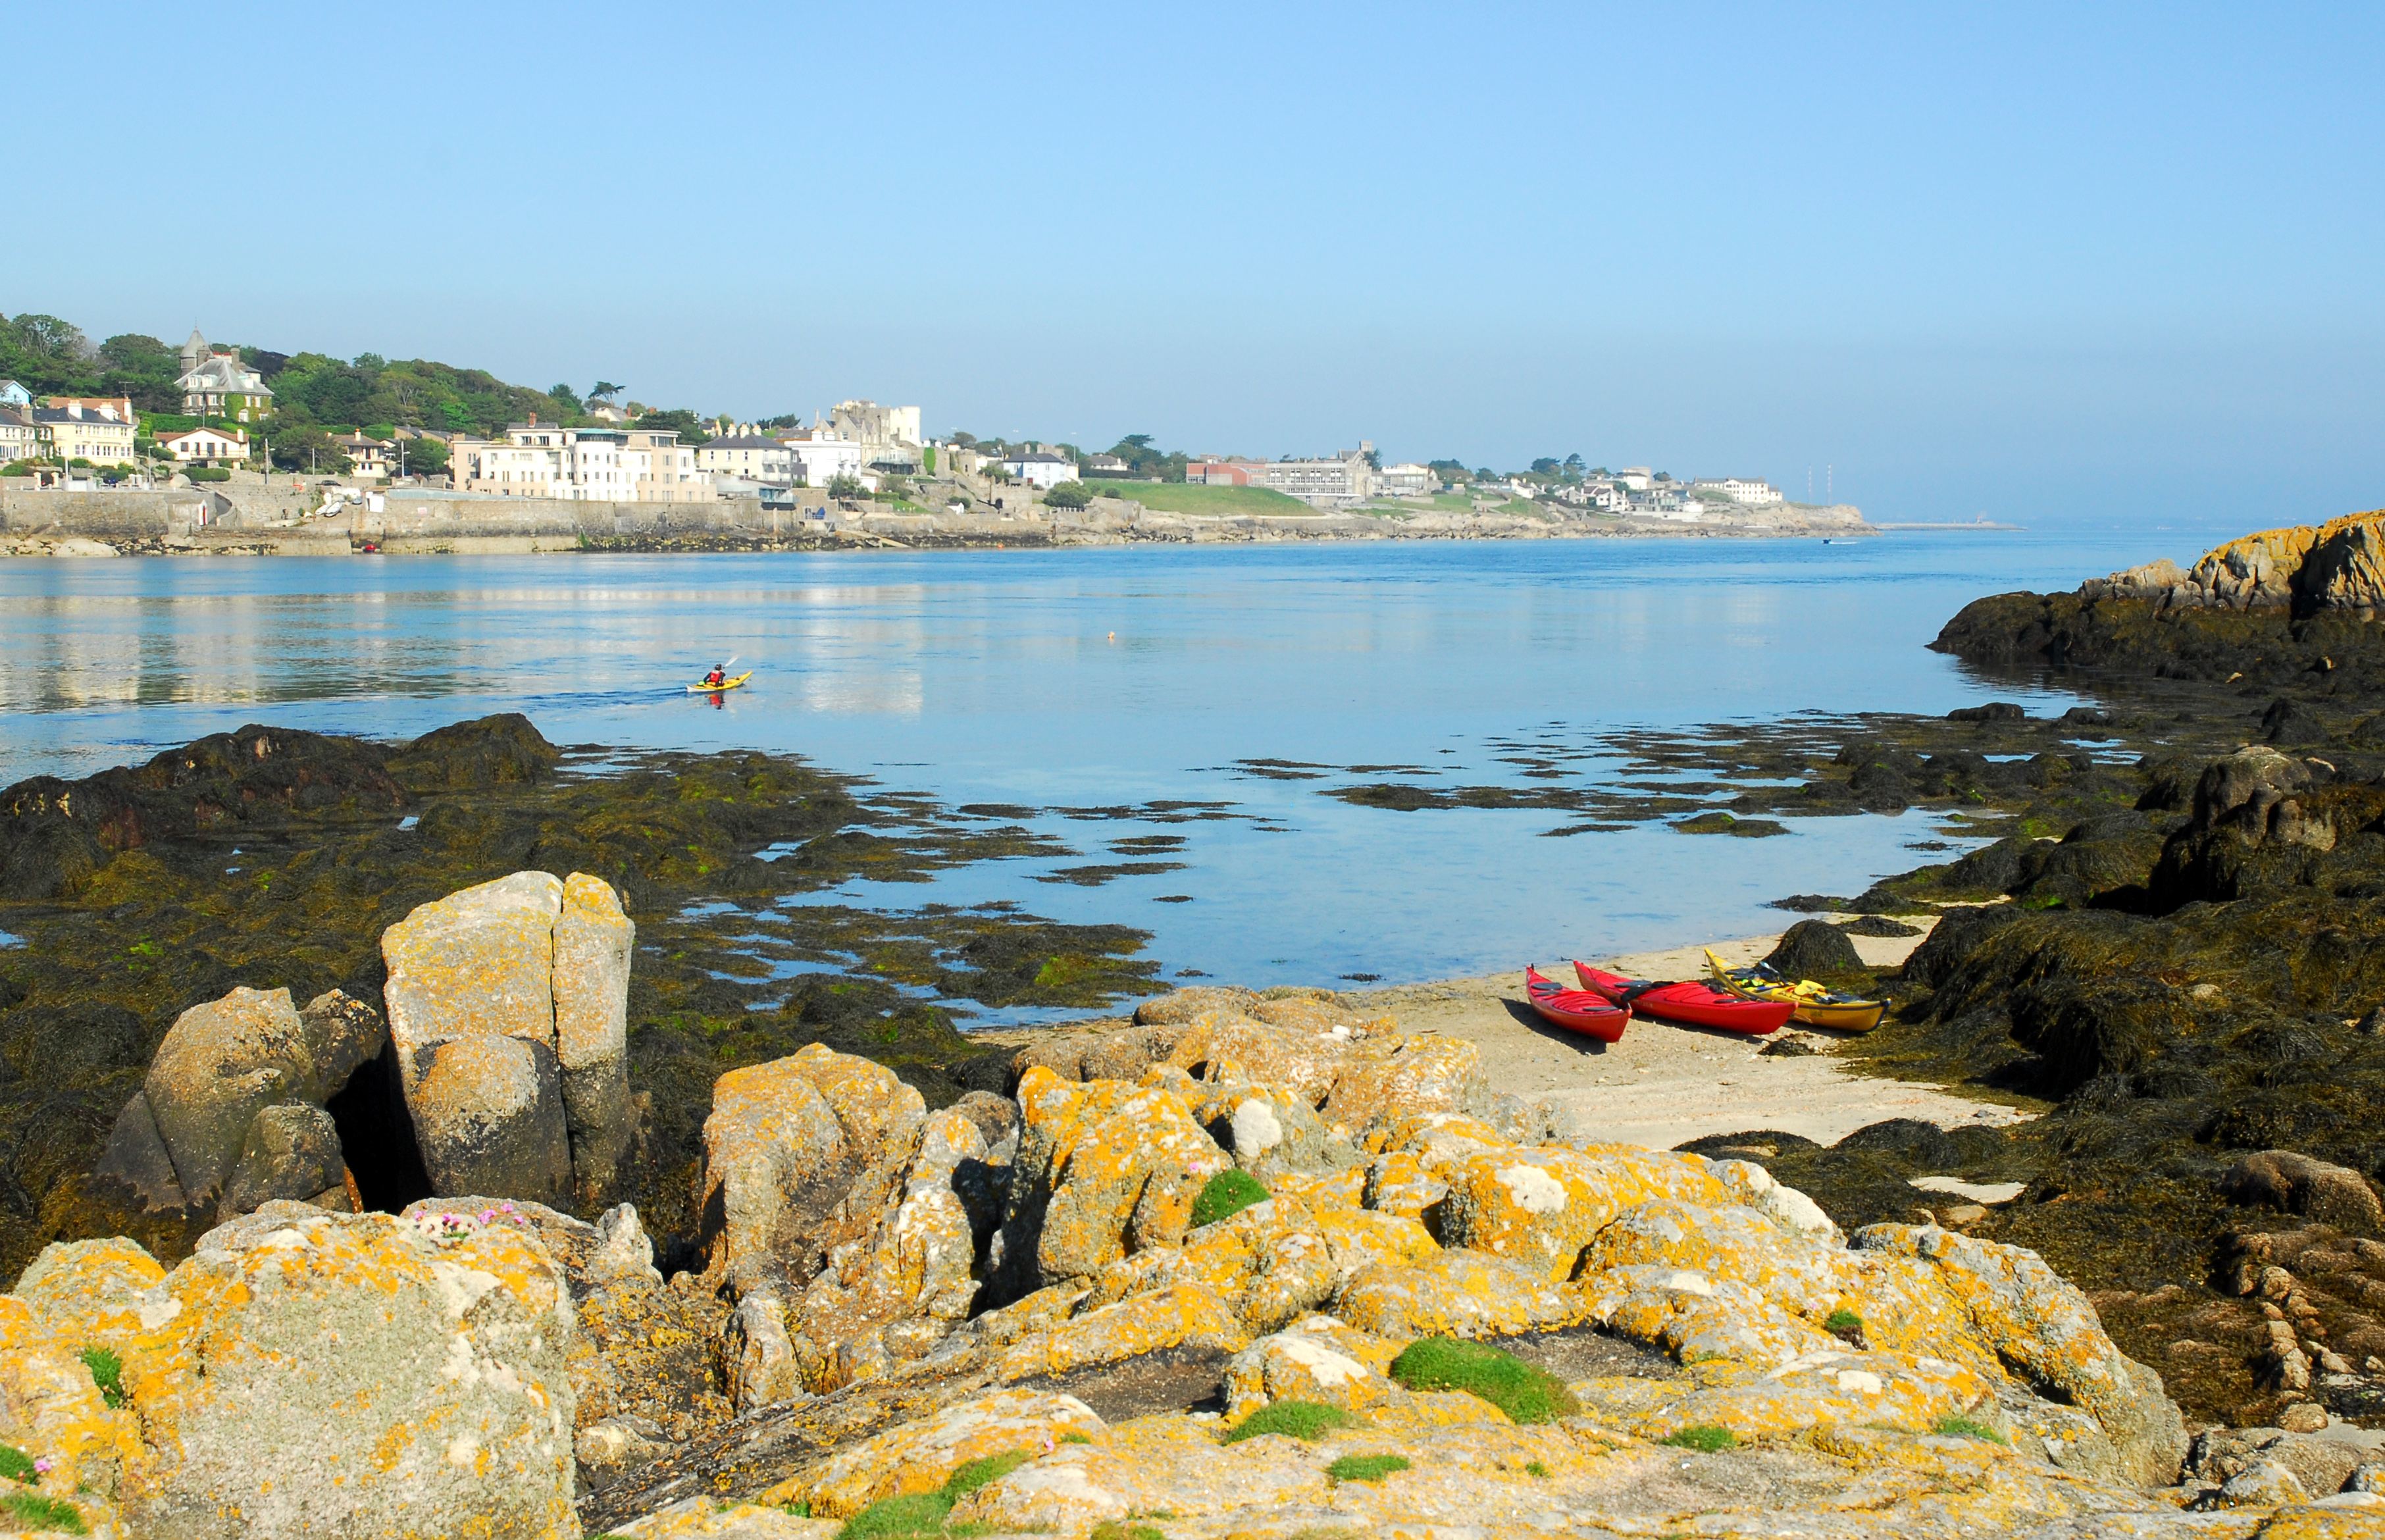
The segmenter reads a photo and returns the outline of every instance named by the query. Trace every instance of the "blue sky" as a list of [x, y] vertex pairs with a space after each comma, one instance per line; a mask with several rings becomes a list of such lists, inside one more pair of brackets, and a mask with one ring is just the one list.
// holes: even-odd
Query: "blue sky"
[[1877, 517], [2127, 522], [2233, 515], [2277, 523], [2384, 503], [2379, 68], [2385, 11], [2356, 6], [414, 6], [406, 7], [35, 8], [11, 19], [23, 57], [63, 68], [11, 71], [10, 120], [98, 195], [13, 204], [0, 309], [63, 314], [96, 336], [132, 331], [468, 363], [527, 383], [618, 380], [646, 402], [759, 416], [861, 395], [923, 406], [929, 428], [1106, 442], [1133, 431], [1195, 452], [1312, 453], [1372, 438], [1390, 455], [1511, 466], [1542, 453], [1773, 479], [1802, 496], [1807, 468]]

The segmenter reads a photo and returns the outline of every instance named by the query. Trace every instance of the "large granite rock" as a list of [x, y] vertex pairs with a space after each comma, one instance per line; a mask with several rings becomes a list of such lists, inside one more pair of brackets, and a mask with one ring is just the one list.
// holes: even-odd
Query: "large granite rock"
[[418, 908], [382, 934], [386, 1001], [403, 1091], [433, 1192], [446, 1196], [477, 1193], [593, 1206], [615, 1188], [635, 1128], [626, 1079], [626, 1001], [634, 931], [609, 885], [595, 877], [527, 871], [470, 888]]
[[2259, 532], [2230, 541], [2205, 554], [2190, 573], [2165, 559], [2088, 582], [2079, 589], [2082, 597], [2145, 600], [2166, 608], [2253, 609], [2291, 607], [2299, 613], [2342, 609], [2368, 620], [2385, 602], [2385, 509], [2346, 515], [2323, 524]]
[[276, 1197], [316, 1198], [317, 1195], [345, 1207], [346, 1174], [338, 1134], [323, 1107], [381, 1046], [385, 1032], [377, 1012], [336, 990], [296, 1010], [286, 989], [266, 991], [239, 986], [220, 999], [186, 1009], [165, 1036], [141, 1089], [121, 1110], [95, 1174], [101, 1186], [137, 1212], [174, 1222], [210, 1216], [228, 1219]]
[[573, 1506], [572, 1392], [566, 1367], [576, 1328], [562, 1274], [543, 1250], [503, 1227], [412, 1221], [383, 1214], [335, 1215], [297, 1204], [275, 1203], [204, 1236], [195, 1254], [166, 1275], [138, 1252], [46, 1254], [19, 1284], [25, 1313], [45, 1329], [0, 1338], [0, 1362], [15, 1367], [53, 1341], [108, 1349], [121, 1359], [120, 1390], [140, 1437], [113, 1494], [133, 1534], [193, 1538], [306, 1534], [580, 1534]]

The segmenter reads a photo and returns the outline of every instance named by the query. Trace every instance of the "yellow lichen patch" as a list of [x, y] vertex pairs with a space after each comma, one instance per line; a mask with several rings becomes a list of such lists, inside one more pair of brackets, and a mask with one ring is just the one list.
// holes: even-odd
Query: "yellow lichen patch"
[[781, 1509], [749, 1503], [721, 1504], [707, 1496], [686, 1498], [620, 1530], [637, 1540], [833, 1540], [843, 1528], [843, 1520], [816, 1520], [799, 1517]]
[[2278, 1509], [2254, 1532], [2257, 1540], [2375, 1540], [2385, 1534], [2385, 1502], [2351, 1507], [2296, 1504]]
[[101, 1346], [122, 1354], [148, 1331], [170, 1321], [181, 1306], [162, 1285], [167, 1274], [156, 1258], [135, 1242], [122, 1238], [48, 1245], [21, 1277], [14, 1293], [62, 1338], [74, 1346]]
[[1365, 1168], [1361, 1200], [1367, 1210], [1399, 1216], [1414, 1221], [1439, 1221], [1440, 1206], [1450, 1192], [1448, 1184], [1433, 1173], [1431, 1156], [1413, 1151], [1399, 1151], [1378, 1156]]
[[921, 1093], [901, 1082], [893, 1071], [869, 1059], [837, 1052], [817, 1042], [779, 1062], [786, 1072], [808, 1081], [826, 1099], [853, 1145], [869, 1159], [925, 1119], [926, 1109]]
[[[1178, 1522], [1253, 1508], [1284, 1513], [1327, 1501], [1332, 1489], [1315, 1450], [1292, 1439], [1267, 1435], [1220, 1448], [1217, 1422], [1176, 1415], [1143, 1419], [1116, 1426], [1098, 1446], [1063, 1447], [980, 1489], [955, 1508], [952, 1521], [1012, 1532], [1046, 1528], [1077, 1536], [1104, 1521], [1166, 1511]], [[1173, 1534], [1177, 1524], [1155, 1520], [1155, 1526]]]
[[1424, 1260], [1442, 1249], [1423, 1224], [1415, 1218], [1392, 1212], [1348, 1208], [1326, 1208], [1314, 1211], [1316, 1222], [1329, 1247], [1335, 1272], [1344, 1279], [1369, 1265], [1405, 1266]]
[[1040, 1065], [1023, 1076], [1018, 1092], [1025, 1125], [1019, 1166], [1041, 1173], [1051, 1188], [1036, 1257], [1045, 1278], [1090, 1277], [1118, 1258], [1150, 1246], [1180, 1245], [1189, 1224], [1192, 1206], [1204, 1182], [1231, 1163], [1174, 1093], [1112, 1081], [1068, 1083]]
[[1400, 1115], [1440, 1111], [1457, 1112], [1488, 1099], [1489, 1085], [1477, 1044], [1465, 1039], [1420, 1035], [1402, 1038], [1370, 1039], [1348, 1054], [1319, 1109], [1326, 1121], [1359, 1128]]
[[1578, 1293], [1585, 1318], [1614, 1333], [1665, 1349], [1685, 1363], [1722, 1360], [1769, 1368], [1842, 1346], [1820, 1329], [1791, 1317], [1759, 1291], [1731, 1279], [1718, 1282], [1699, 1270], [1635, 1266], [1608, 1270], [1586, 1280]]
[[1412, 1392], [1404, 1389], [1367, 1413], [1367, 1421], [1374, 1431], [1391, 1437], [1407, 1437], [1428, 1429], [1473, 1424], [1510, 1424], [1512, 1421], [1500, 1408], [1479, 1396], [1461, 1391]]
[[117, 1493], [127, 1472], [137, 1468], [144, 1457], [134, 1413], [127, 1409], [111, 1410], [80, 1354], [82, 1343], [54, 1331], [19, 1298], [0, 1295], [0, 1420], [6, 1421], [0, 1438], [51, 1466], [39, 1484], [48, 1496], [63, 1496], [85, 1488], [104, 1496]]
[[1658, 1383], [1664, 1395], [1595, 1403], [1599, 1410], [1642, 1436], [1660, 1440], [1689, 1427], [1722, 1427], [1747, 1440], [1849, 1423], [1919, 1434], [1929, 1432], [1947, 1417], [1973, 1410], [1993, 1396], [1989, 1383], [1967, 1369], [1946, 1360], [1895, 1354], [1820, 1351], [1768, 1370], [1722, 1363], [1698, 1364], [1688, 1380]]
[[1362, 1165], [1322, 1177], [1313, 1177], [1293, 1173], [1280, 1173], [1268, 1179], [1267, 1184], [1272, 1194], [1294, 1198], [1318, 1216], [1333, 1210], [1355, 1210], [1362, 1206], [1366, 1184], [1366, 1169]]
[[1375, 1155], [1402, 1151], [1423, 1154], [1436, 1146], [1448, 1146], [1451, 1154], [1473, 1154], [1483, 1148], [1509, 1146], [1513, 1143], [1481, 1120], [1457, 1112], [1435, 1112], [1395, 1119], [1370, 1131], [1365, 1141], [1365, 1149]]
[[235, 1505], [260, 1534], [304, 1522], [336, 1531], [402, 1492], [438, 1524], [471, 1515], [529, 1534], [570, 1523], [572, 1398], [566, 1364], [575, 1318], [556, 1264], [533, 1240], [513, 1229], [407, 1221], [382, 1214], [333, 1215], [294, 1204], [275, 1204], [214, 1234], [215, 1240], [169, 1274], [164, 1286], [181, 1308], [127, 1341], [125, 1383], [143, 1422], [150, 1460], [129, 1480], [125, 1506], [137, 1526], [164, 1512]]
[[1666, 1196], [1710, 1205], [1728, 1204], [1729, 1193], [1701, 1161], [1606, 1146], [1592, 1152], [1554, 1146], [1480, 1152], [1442, 1169], [1451, 1191], [1442, 1207], [1440, 1233], [1445, 1243], [1509, 1258], [1557, 1282], [1571, 1278], [1591, 1239], [1628, 1209]]
[[1404, 1393], [1388, 1377], [1389, 1366], [1404, 1345], [1376, 1337], [1320, 1315], [1255, 1341], [1229, 1362], [1225, 1375], [1228, 1420], [1234, 1422], [1273, 1400], [1315, 1401], [1360, 1412], [1395, 1399]]
[[1193, 1284], [1182, 1284], [1103, 1307], [1018, 1341], [995, 1361], [995, 1377], [1006, 1383], [1113, 1362], [1164, 1349], [1187, 1346], [1239, 1351], [1250, 1339], [1231, 1308], [1214, 1293]]
[[1430, 1335], [1467, 1337], [1501, 1335], [1572, 1324], [1582, 1318], [1588, 1304], [1581, 1296], [1551, 1283], [1534, 1272], [1499, 1258], [1470, 1251], [1446, 1251], [1403, 1268], [1376, 1263], [1359, 1270], [1342, 1288], [1335, 1310], [1346, 1322], [1380, 1336], [1407, 1340]]
[[768, 1505], [806, 1505], [813, 1517], [842, 1519], [884, 1497], [938, 1490], [958, 1466], [972, 1460], [1020, 1450], [1033, 1457], [1052, 1452], [1068, 1434], [1089, 1440], [1105, 1434], [1106, 1424], [1080, 1401], [1064, 1395], [1007, 1390], [993, 1392], [880, 1434], [839, 1452], [834, 1458], [767, 1491], [760, 1500]]

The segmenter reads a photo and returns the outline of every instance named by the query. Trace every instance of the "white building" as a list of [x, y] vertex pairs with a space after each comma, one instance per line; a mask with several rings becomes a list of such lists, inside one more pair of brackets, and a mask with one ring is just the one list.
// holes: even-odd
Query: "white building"
[[1646, 492], [1653, 486], [1653, 470], [1647, 467], [1627, 467], [1616, 474], [1615, 481], [1627, 489], [1636, 492]]
[[9, 407], [22, 409], [31, 408], [31, 397], [27, 388], [19, 382], [12, 379], [0, 379], [0, 407]]
[[716, 478], [735, 477], [758, 482], [793, 485], [795, 460], [791, 449], [777, 437], [758, 432], [743, 431], [712, 438], [694, 450], [697, 465], [707, 474]]
[[249, 457], [249, 447], [244, 430], [204, 427], [197, 429], [160, 433], [156, 442], [180, 464], [214, 465], [243, 462]]
[[1236, 459], [1194, 461], [1187, 466], [1186, 482], [1212, 485], [1245, 485], [1269, 488], [1318, 507], [1344, 507], [1366, 501], [1373, 493], [1375, 474], [1367, 457], [1374, 446], [1363, 440], [1358, 449], [1342, 452], [1330, 458], [1256, 461]]
[[711, 502], [714, 498], [713, 485], [672, 431], [602, 428], [564, 429], [533, 421], [508, 425], [504, 442], [460, 438], [451, 444], [451, 474], [456, 490], [493, 495], [588, 501]]
[[777, 435], [793, 457], [797, 482], [807, 487], [824, 488], [839, 476], [862, 477], [867, 451], [863, 444], [830, 429], [818, 427], [808, 430], [792, 430]]
[[1694, 482], [1693, 486], [1697, 491], [1717, 493], [1733, 502], [1747, 505], [1762, 505], [1779, 503], [1783, 500], [1783, 494], [1767, 482], [1757, 479], [1726, 478]]
[[1047, 490], [1055, 485], [1080, 479], [1077, 464], [1055, 454], [1042, 450], [1013, 452], [999, 464], [1012, 479], [1039, 490]]
[[1439, 475], [1425, 465], [1409, 462], [1390, 467], [1377, 472], [1372, 478], [1377, 495], [1399, 497], [1430, 496], [1440, 484]]
[[30, 459], [44, 453], [41, 435], [30, 411], [0, 406], [0, 463]]

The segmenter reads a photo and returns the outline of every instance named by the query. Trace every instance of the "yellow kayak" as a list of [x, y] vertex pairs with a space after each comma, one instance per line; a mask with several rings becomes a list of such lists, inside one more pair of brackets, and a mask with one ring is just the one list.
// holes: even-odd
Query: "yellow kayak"
[[1791, 981], [1760, 961], [1739, 968], [1729, 967], [1709, 948], [1704, 950], [1713, 978], [1722, 987], [1745, 998], [1794, 1003], [1793, 1020], [1809, 1025], [1859, 1033], [1877, 1028], [1884, 1014], [1885, 1003], [1831, 990], [1814, 981]]
[[743, 686], [753, 676], [753, 670], [744, 673], [727, 679], [717, 684], [699, 682], [685, 686], [688, 693], [708, 694], [735, 689]]

